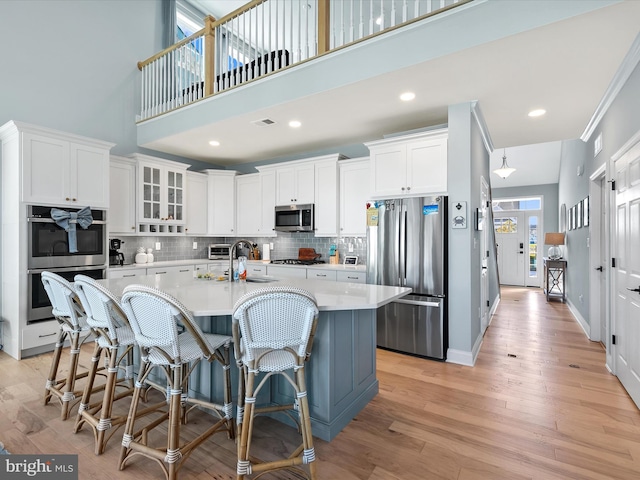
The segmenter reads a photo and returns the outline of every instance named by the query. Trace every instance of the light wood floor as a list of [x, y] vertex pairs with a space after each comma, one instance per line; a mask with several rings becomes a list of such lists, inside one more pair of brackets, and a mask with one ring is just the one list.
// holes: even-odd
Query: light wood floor
[[[503, 288], [501, 302], [486, 335], [476, 366], [472, 368], [415, 358], [378, 350], [379, 395], [331, 443], [315, 440], [321, 479], [350, 480], [429, 479], [490, 480], [640, 479], [640, 412], [614, 377], [606, 371], [603, 347], [588, 340], [563, 303], [546, 303], [540, 289]], [[57, 405], [40, 405], [50, 354], [17, 362], [0, 351], [0, 439], [12, 453], [79, 453], [80, 479], [163, 479], [159, 466], [138, 456], [122, 473], [117, 470], [120, 430], [101, 457], [93, 454], [93, 436], [87, 427], [77, 434], [72, 433], [73, 419], [61, 422]], [[189, 460], [180, 473], [180, 479], [206, 480], [235, 478], [234, 442], [221, 436], [206, 443]], [[291, 442], [291, 431], [269, 420], [260, 421], [255, 453], [263, 457], [282, 450]], [[283, 473], [266, 478], [291, 479], [300, 477], [293, 474]], [[196, 418], [192, 428], [207, 422], [205, 418]]]

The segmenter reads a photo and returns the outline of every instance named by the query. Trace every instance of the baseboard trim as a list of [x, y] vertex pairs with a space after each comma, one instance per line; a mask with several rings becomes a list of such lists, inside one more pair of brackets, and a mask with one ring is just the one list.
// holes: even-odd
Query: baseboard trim
[[590, 330], [590, 326], [580, 313], [573, 303], [567, 298], [566, 304], [574, 317], [584, 332], [587, 338], [591, 340]]
[[483, 336], [479, 335], [474, 344], [472, 351], [465, 351], [454, 349], [449, 348], [447, 351], [447, 357], [446, 362], [451, 363], [473, 367], [478, 356], [483, 340]]

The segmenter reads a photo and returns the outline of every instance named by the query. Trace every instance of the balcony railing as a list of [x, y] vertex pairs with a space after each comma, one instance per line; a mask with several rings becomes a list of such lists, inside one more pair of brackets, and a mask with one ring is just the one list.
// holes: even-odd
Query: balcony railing
[[137, 64], [142, 73], [142, 100], [139, 121], [146, 120], [300, 63], [334, 50], [416, 21], [438, 14], [474, 0], [253, 0], [241, 8], [218, 20], [210, 16], [205, 19], [205, 28], [146, 60]]

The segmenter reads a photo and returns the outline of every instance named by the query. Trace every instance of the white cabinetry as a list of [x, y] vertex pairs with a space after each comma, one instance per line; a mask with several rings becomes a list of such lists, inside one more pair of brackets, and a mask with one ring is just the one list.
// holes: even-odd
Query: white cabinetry
[[314, 161], [315, 169], [315, 197], [314, 201], [315, 205], [315, 235], [319, 237], [325, 236], [336, 236], [338, 232], [338, 208], [339, 204], [338, 177], [338, 165], [337, 156], [332, 155], [330, 159], [318, 161]]
[[275, 215], [276, 193], [276, 176], [274, 170], [261, 171], [260, 167], [258, 169], [260, 172], [261, 196], [261, 228], [260, 233], [262, 237], [276, 236], [275, 227]]
[[129, 278], [146, 275], [146, 268], [137, 267], [134, 269], [129, 269], [109, 268], [107, 271], [107, 278], [111, 279], [122, 278]]
[[162, 275], [170, 273], [179, 273], [194, 272], [194, 265], [183, 265], [181, 266], [174, 266], [154, 267], [146, 269], [146, 275]]
[[366, 143], [370, 150], [371, 172], [371, 198], [386, 198], [402, 196], [416, 196], [428, 194], [445, 194], [447, 190], [447, 128]]
[[28, 125], [15, 123], [21, 137], [22, 201], [31, 204], [52, 205], [64, 207], [76, 207], [109, 208], [109, 151], [113, 144], [57, 132]]
[[2, 281], [0, 285], [0, 316], [2, 320], [3, 352], [18, 360], [25, 354], [32, 355], [53, 349], [59, 330], [58, 321], [45, 321], [27, 325], [31, 276], [27, 274], [29, 228], [26, 216], [28, 204], [69, 208], [91, 207], [101, 209], [109, 209], [109, 151], [113, 144], [10, 120], [0, 127], [0, 182], [1, 202], [0, 229], [2, 233], [0, 259]]
[[366, 271], [336, 271], [336, 280], [339, 282], [364, 283], [366, 283]]
[[261, 235], [262, 212], [261, 207], [261, 190], [260, 175], [256, 173], [238, 176], [236, 178], [236, 196], [235, 200], [236, 208], [236, 234], [239, 236], [254, 236]]
[[208, 205], [207, 198], [208, 192], [207, 175], [205, 174], [187, 171], [186, 176], [187, 185], [186, 208], [186, 218], [185, 233], [188, 235], [206, 235], [208, 230]]
[[276, 205], [303, 204], [309, 204], [314, 202], [314, 164], [307, 161], [302, 163], [296, 162], [287, 162], [286, 166], [282, 166], [276, 169]]
[[132, 235], [136, 234], [136, 162], [127, 158], [112, 156], [110, 160], [109, 186], [110, 192], [109, 196], [110, 200], [108, 220], [109, 234], [126, 235]]
[[250, 276], [255, 276], [259, 275], [263, 276], [267, 274], [267, 265], [265, 264], [256, 264], [248, 263], [247, 266], [247, 275]]
[[273, 265], [269, 264], [267, 267], [267, 275], [271, 276], [275, 276], [276, 278], [285, 277], [306, 278], [306, 268], [301, 268], [286, 266], [277, 265]]
[[340, 191], [340, 236], [366, 236], [366, 202], [370, 198], [369, 189], [370, 184], [369, 179], [370, 167], [369, 158], [363, 158], [348, 160], [344, 160], [339, 163]]
[[235, 176], [239, 173], [235, 171], [217, 170], [206, 170], [208, 177], [208, 234], [219, 236], [235, 236]]
[[183, 233], [186, 220], [185, 216], [186, 188], [186, 173], [188, 165], [139, 154], [135, 154], [130, 157], [137, 161], [138, 194], [138, 232], [145, 234], [168, 234]]
[[312, 279], [326, 281], [336, 281], [336, 271], [327, 269], [317, 268], [318, 269], [311, 268], [307, 268], [307, 279]]

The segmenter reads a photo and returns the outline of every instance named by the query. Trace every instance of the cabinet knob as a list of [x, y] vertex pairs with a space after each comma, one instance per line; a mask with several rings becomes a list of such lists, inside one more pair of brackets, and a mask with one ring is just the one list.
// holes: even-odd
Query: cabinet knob
[[401, 191], [404, 191], [405, 189], [405, 187], [401, 187]]
[[131, 230], [135, 230], [135, 226], [133, 226], [132, 225]]
[[411, 186], [407, 187], [407, 191], [408, 191], [412, 188], [410, 187]]
[[70, 201], [70, 198], [68, 197], [65, 198], [66, 201]]

